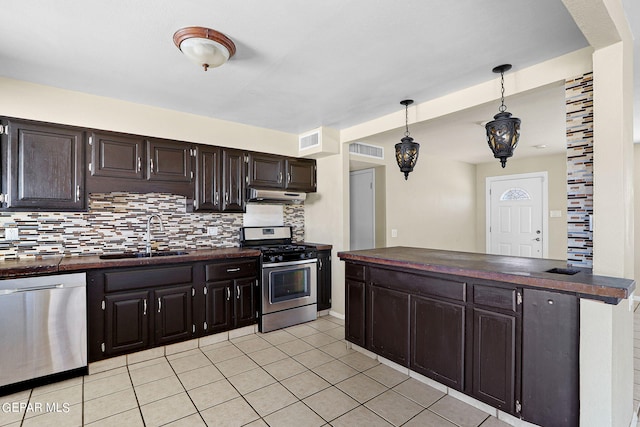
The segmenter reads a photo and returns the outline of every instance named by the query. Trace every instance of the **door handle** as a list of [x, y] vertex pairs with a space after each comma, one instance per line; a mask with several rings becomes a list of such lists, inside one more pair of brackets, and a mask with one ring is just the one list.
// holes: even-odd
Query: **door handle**
[[538, 238], [532, 239], [535, 241], [540, 241], [541, 240], [539, 236]]

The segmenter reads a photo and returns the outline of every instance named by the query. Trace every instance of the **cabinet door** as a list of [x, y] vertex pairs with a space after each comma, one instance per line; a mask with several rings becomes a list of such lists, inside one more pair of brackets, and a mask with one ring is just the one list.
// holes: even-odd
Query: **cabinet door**
[[464, 387], [465, 325], [465, 310], [464, 306], [422, 297], [413, 296], [411, 300], [411, 355], [410, 366], [412, 370], [427, 376], [443, 384], [461, 391]]
[[192, 145], [183, 142], [153, 139], [147, 141], [148, 165], [148, 172], [147, 177], [151, 181], [191, 182], [192, 178]]
[[245, 208], [245, 178], [246, 174], [245, 167], [245, 153], [239, 150], [226, 149], [222, 149], [222, 166], [223, 180], [222, 180], [224, 196], [222, 202], [222, 212], [243, 212]]
[[315, 160], [307, 159], [287, 159], [286, 164], [287, 175], [286, 178], [286, 189], [296, 190], [308, 192], [316, 192], [316, 164]]
[[284, 166], [284, 159], [278, 156], [258, 153], [249, 153], [248, 185], [263, 188], [284, 188]]
[[188, 339], [193, 334], [192, 305], [192, 289], [191, 285], [184, 285], [161, 289], [154, 291], [155, 331], [155, 345], [160, 345], [176, 341]]
[[246, 279], [239, 279], [234, 281], [234, 327], [240, 327], [247, 326], [256, 323], [257, 319], [256, 314], [257, 310], [256, 305], [256, 278], [248, 278]]
[[523, 289], [522, 360], [522, 417], [527, 421], [540, 425], [548, 425], [579, 426], [579, 300], [576, 296], [538, 290]]
[[371, 332], [367, 334], [367, 348], [380, 355], [404, 366], [409, 366], [409, 294], [377, 286], [372, 284], [369, 288], [367, 312], [367, 330]]
[[3, 182], [3, 192], [8, 194], [7, 208], [43, 210], [81, 210], [85, 208], [84, 183], [84, 131], [57, 125], [39, 124], [16, 120], [5, 121], [9, 128], [9, 139], [3, 138], [3, 157], [5, 162]]
[[198, 146], [197, 151], [196, 182], [196, 194], [194, 202], [194, 209], [198, 211], [219, 211], [221, 207], [220, 198], [221, 177], [220, 175], [221, 149], [218, 147]]
[[319, 251], [317, 256], [318, 260], [317, 300], [317, 311], [331, 309], [331, 253], [330, 249], [325, 251]]
[[363, 282], [345, 279], [345, 339], [364, 348], [365, 346], [365, 305], [366, 301], [365, 294], [365, 283]]
[[229, 279], [228, 281], [214, 282], [207, 283], [206, 287], [207, 291], [206, 300], [206, 321], [207, 325], [206, 330], [207, 333], [214, 333], [221, 332], [232, 329], [233, 321], [232, 314], [233, 282]]
[[515, 316], [473, 308], [473, 367], [472, 390], [473, 396], [505, 412], [514, 413], [515, 395], [515, 384], [516, 374], [515, 369], [517, 324]]
[[137, 351], [147, 348], [149, 344], [149, 312], [151, 308], [149, 301], [149, 292], [144, 291], [115, 293], [105, 296], [105, 354], [111, 355], [113, 354]]
[[144, 170], [143, 166], [144, 152], [144, 140], [142, 137], [106, 132], [101, 132], [93, 131], [89, 137], [91, 151], [90, 170], [92, 176], [123, 178], [136, 179], [140, 180], [144, 178]]

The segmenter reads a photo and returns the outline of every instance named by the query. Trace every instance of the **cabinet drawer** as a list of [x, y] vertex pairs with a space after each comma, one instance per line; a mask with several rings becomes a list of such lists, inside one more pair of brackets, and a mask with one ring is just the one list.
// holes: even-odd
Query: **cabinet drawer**
[[117, 271], [104, 272], [104, 280], [105, 292], [110, 292], [134, 289], [192, 283], [192, 265], [155, 268], [133, 269], [121, 269]]
[[249, 261], [244, 260], [242, 261], [215, 263], [205, 265], [205, 275], [206, 281], [213, 281], [236, 278], [257, 276], [258, 267], [257, 266], [257, 261], [253, 260]]
[[350, 263], [346, 263], [345, 268], [345, 276], [348, 278], [361, 281], [365, 281], [365, 267], [361, 265], [358, 265]]
[[517, 304], [517, 293], [516, 289], [511, 289], [488, 286], [480, 285], [474, 285], [473, 296], [473, 302], [476, 304], [516, 312]]
[[375, 268], [371, 267], [369, 273], [369, 280], [378, 285], [396, 289], [418, 295], [440, 297], [458, 301], [466, 301], [466, 283], [434, 276], [421, 275], [391, 270]]

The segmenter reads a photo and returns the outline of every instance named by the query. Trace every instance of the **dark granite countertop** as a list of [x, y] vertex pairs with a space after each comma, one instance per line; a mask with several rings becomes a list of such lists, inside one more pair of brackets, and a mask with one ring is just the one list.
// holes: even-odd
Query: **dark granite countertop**
[[168, 264], [231, 258], [256, 257], [260, 256], [260, 251], [251, 249], [235, 248], [220, 248], [208, 250], [184, 250], [189, 254], [173, 256], [162, 256], [145, 258], [101, 259], [98, 255], [64, 257], [60, 256], [55, 256], [39, 259], [22, 259], [0, 261], [0, 279], [4, 279], [62, 272], [76, 272], [102, 268]]
[[300, 243], [308, 246], [312, 246], [316, 248], [316, 250], [330, 250], [332, 249], [332, 245], [328, 244], [326, 244], [307, 242], [306, 241], [304, 242]]
[[406, 247], [390, 247], [377, 249], [339, 252], [338, 255], [342, 260], [367, 263], [405, 269], [447, 274], [496, 281], [506, 282], [530, 287], [574, 293], [583, 298], [597, 299], [616, 304], [621, 300], [629, 297], [635, 288], [635, 280], [593, 275], [590, 269], [569, 267], [579, 272], [570, 275], [546, 272], [552, 269], [568, 269], [566, 261], [473, 253]]

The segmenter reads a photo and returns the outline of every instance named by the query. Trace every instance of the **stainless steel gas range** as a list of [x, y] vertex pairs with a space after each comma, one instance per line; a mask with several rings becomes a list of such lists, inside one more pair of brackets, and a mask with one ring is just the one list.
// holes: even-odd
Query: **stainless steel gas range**
[[275, 226], [273, 227], [242, 227], [241, 232], [241, 246], [246, 247], [259, 248], [262, 254], [261, 259], [262, 272], [261, 277], [261, 292], [259, 329], [262, 333], [317, 319], [317, 253], [316, 248], [292, 243], [292, 231], [290, 226]]

